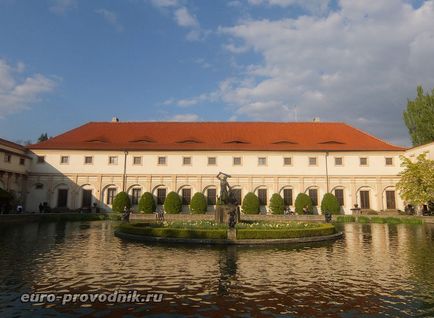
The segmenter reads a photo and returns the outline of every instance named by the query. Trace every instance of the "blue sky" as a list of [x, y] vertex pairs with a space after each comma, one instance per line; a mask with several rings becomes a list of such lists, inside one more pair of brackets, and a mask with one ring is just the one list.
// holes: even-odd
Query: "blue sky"
[[43, 131], [53, 136], [90, 121], [109, 121], [115, 115], [123, 121], [172, 120], [185, 121], [311, 121], [313, 117], [320, 117], [322, 121], [344, 121], [391, 142], [403, 145], [409, 145], [408, 133], [402, 121], [402, 113], [408, 99], [415, 96], [417, 84], [429, 91], [434, 87], [434, 1], [367, 0], [363, 1], [295, 0], [254, 0], [220, 1], [166, 0], [95, 1], [75, 0], [48, 0], [34, 1], [0, 0], [0, 137], [12, 140], [35, 140]]

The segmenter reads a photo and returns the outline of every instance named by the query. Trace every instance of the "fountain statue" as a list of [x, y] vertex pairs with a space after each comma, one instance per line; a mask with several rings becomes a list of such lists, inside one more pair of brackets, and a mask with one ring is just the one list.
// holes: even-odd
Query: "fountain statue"
[[235, 198], [234, 192], [231, 188], [227, 180], [231, 176], [220, 171], [216, 177], [220, 180], [220, 195], [218, 198], [218, 202], [215, 213], [215, 220], [220, 223], [224, 223], [228, 224], [230, 228], [234, 228], [236, 223], [239, 221], [240, 211]]

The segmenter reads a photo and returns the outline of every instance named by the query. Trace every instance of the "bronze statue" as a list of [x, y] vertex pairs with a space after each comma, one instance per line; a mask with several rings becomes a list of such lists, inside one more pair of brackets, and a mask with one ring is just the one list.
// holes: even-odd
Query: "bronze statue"
[[219, 173], [216, 177], [220, 180], [220, 196], [219, 198], [222, 204], [227, 204], [231, 203], [230, 201], [231, 193], [231, 189], [227, 180], [228, 177], [232, 177], [230, 175], [220, 172]]

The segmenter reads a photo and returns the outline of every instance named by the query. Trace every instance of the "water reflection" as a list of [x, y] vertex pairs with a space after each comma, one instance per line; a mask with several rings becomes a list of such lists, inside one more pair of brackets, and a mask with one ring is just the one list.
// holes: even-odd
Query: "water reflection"
[[[413, 316], [434, 317], [434, 235], [434, 225], [418, 226], [374, 224], [370, 225], [350, 224], [342, 225], [345, 235], [344, 239], [331, 243], [316, 243], [307, 245], [258, 247], [232, 246], [227, 247], [144, 244], [124, 241], [113, 236], [113, 224], [109, 222], [69, 222], [63, 223], [18, 224], [0, 227], [0, 317], [32, 317], [44, 315], [61, 316], [75, 316], [79, 315], [120, 317], [126, 314], [139, 317], [145, 314], [176, 314], [207, 317], [238, 316], [346, 317]], [[72, 304], [67, 306], [41, 304], [36, 306], [20, 303], [19, 297], [22, 292], [109, 292], [136, 289], [143, 293], [152, 292], [164, 292], [163, 302], [154, 304]]]

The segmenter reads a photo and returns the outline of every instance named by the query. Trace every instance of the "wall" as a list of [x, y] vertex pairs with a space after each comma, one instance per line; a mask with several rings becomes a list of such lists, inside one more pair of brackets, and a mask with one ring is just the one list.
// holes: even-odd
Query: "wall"
[[[268, 201], [275, 192], [281, 193], [284, 188], [293, 188], [293, 202], [298, 193], [307, 192], [309, 188], [317, 188], [319, 202], [327, 191], [326, 166], [326, 153], [316, 152], [202, 152], [129, 152], [127, 156], [125, 181], [123, 177], [125, 154], [121, 151], [72, 151], [38, 150], [34, 152], [29, 181], [29, 198], [27, 204], [27, 210], [36, 211], [39, 203], [45, 201], [55, 208], [59, 188], [65, 188], [69, 190], [67, 207], [71, 209], [81, 208], [82, 189], [92, 189], [92, 202], [110, 210], [110, 205], [106, 204], [107, 188], [114, 187], [118, 192], [124, 189], [130, 193], [133, 187], [140, 188], [143, 194], [147, 190], [155, 195], [158, 187], [167, 188], [167, 192], [174, 191], [181, 193], [181, 188], [190, 187], [192, 194], [199, 191], [205, 193], [207, 188], [212, 187], [219, 189], [218, 181], [215, 176], [222, 171], [232, 176], [229, 180], [231, 186], [242, 189], [242, 196], [251, 191], [256, 192], [260, 188], [266, 188]], [[349, 214], [354, 204], [360, 202], [359, 191], [364, 190], [370, 191], [370, 203], [372, 210], [385, 210], [385, 190], [394, 188], [399, 179], [399, 156], [403, 152], [334, 152], [328, 154], [327, 163], [329, 176], [328, 189], [332, 191], [337, 188], [344, 188], [344, 201], [343, 212]], [[157, 156], [167, 156], [167, 165], [157, 165]], [[211, 166], [207, 164], [207, 156], [217, 156], [217, 164]], [[234, 166], [232, 161], [235, 156], [242, 157], [242, 166]], [[118, 156], [118, 163], [114, 165], [108, 164], [108, 156]], [[363, 167], [359, 165], [359, 157], [368, 157], [368, 165]], [[183, 165], [182, 157], [191, 156], [192, 160], [191, 165]], [[141, 165], [133, 165], [133, 156], [142, 156]], [[266, 166], [258, 166], [258, 157], [267, 157]], [[335, 166], [334, 157], [343, 157], [343, 166]], [[317, 157], [317, 165], [309, 166], [308, 157]], [[93, 164], [84, 164], [84, 156], [93, 156]], [[291, 166], [284, 166], [283, 157], [292, 157]], [[393, 157], [393, 166], [385, 166], [385, 157]], [[398, 209], [403, 209], [402, 201], [396, 193], [396, 204]], [[45, 156], [45, 163], [36, 163], [36, 155]], [[69, 164], [60, 163], [61, 156], [69, 156]], [[36, 184], [43, 184], [43, 189], [36, 189]]]

